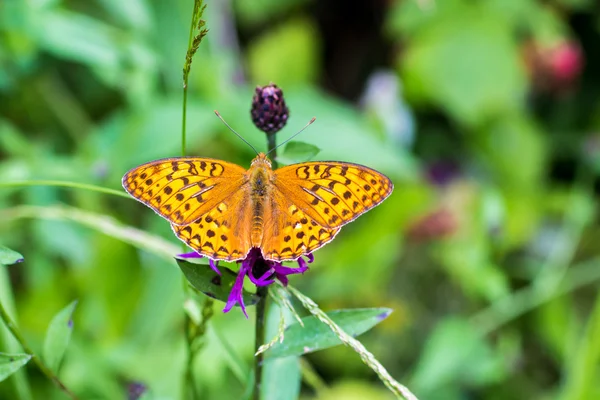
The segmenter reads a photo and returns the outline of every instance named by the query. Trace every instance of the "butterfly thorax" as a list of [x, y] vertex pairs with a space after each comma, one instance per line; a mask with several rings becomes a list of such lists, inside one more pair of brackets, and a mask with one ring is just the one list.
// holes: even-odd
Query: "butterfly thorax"
[[251, 239], [253, 246], [261, 246], [264, 227], [265, 202], [270, 198], [271, 184], [273, 177], [273, 172], [271, 168], [271, 163], [264, 153], [260, 153], [252, 162], [250, 169], [247, 172], [250, 184], [250, 194], [252, 209], [252, 220]]

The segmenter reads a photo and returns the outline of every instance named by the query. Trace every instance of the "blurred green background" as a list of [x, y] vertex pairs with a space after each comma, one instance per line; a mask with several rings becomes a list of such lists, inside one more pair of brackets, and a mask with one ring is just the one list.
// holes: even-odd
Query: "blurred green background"
[[[193, 61], [188, 98], [188, 153], [248, 165], [254, 154], [213, 115], [214, 108], [255, 147], [265, 150], [265, 137], [251, 124], [249, 109], [254, 87], [272, 82], [283, 88], [290, 111], [289, 125], [277, 135], [282, 142], [316, 115], [317, 121], [298, 138], [322, 149], [315, 158], [363, 163], [391, 176], [396, 191], [384, 204], [344, 228], [333, 243], [318, 251], [309, 272], [290, 281], [327, 310], [352, 307], [392, 307], [396, 312], [361, 339], [391, 373], [422, 399], [600, 399], [600, 226], [596, 215], [600, 162], [600, 9], [594, 0], [380, 0], [376, 1], [260, 0], [209, 1], [204, 17], [210, 30]], [[182, 71], [193, 4], [192, 0], [97, 0], [84, 2], [60, 0], [1, 0], [0, 5], [0, 183], [34, 179], [74, 181], [119, 189], [122, 174], [140, 163], [180, 154]], [[32, 347], [39, 349], [51, 317], [74, 299], [79, 299], [73, 335], [60, 376], [83, 399], [125, 399], [130, 382], [147, 384], [149, 399], [179, 399], [185, 358], [181, 274], [175, 263], [154, 253], [150, 241], [140, 249], [111, 236], [102, 222], [134, 226], [177, 245], [167, 222], [137, 202], [114, 196], [47, 186], [0, 188], [0, 243], [24, 254], [26, 263], [0, 269], [0, 297], [11, 310]], [[195, 369], [203, 399], [240, 399], [246, 385], [240, 378], [251, 369], [255, 325], [236, 309], [225, 315], [219, 302]], [[350, 349], [341, 346], [304, 357], [319, 377], [317, 386], [303, 383], [301, 397], [307, 399], [389, 399], [393, 397]], [[35, 399], [65, 398], [31, 365], [25, 371]], [[0, 399], [13, 399], [26, 377], [22, 374], [0, 384]], [[66, 204], [86, 213], [87, 226], [57, 215]], [[0, 349], [15, 351], [15, 344], [1, 328]]]

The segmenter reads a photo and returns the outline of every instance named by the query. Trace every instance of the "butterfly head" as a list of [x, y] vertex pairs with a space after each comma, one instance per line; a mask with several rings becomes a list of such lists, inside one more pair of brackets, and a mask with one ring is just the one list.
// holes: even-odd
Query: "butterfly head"
[[259, 153], [257, 157], [255, 157], [251, 163], [252, 166], [260, 167], [262, 166], [266, 167], [271, 168], [271, 162], [268, 158], [265, 153]]

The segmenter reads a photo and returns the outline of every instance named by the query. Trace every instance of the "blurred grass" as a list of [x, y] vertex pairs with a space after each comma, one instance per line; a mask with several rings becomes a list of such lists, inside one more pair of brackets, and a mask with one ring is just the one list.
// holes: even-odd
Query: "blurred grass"
[[[592, 0], [468, 0], [342, 3], [300, 0], [237, 2], [209, 2], [205, 17], [209, 31], [193, 62], [188, 97], [188, 153], [249, 165], [253, 152], [213, 117], [214, 108], [257, 149], [265, 150], [264, 136], [250, 123], [249, 108], [254, 86], [274, 82], [283, 88], [291, 116], [287, 127], [277, 135], [280, 143], [316, 116], [318, 120], [298, 138], [321, 149], [315, 158], [360, 162], [388, 174], [395, 183], [395, 192], [385, 203], [343, 229], [335, 241], [318, 252], [309, 272], [291, 282], [327, 310], [354, 307], [390, 307], [397, 311], [361, 339], [397, 379], [426, 399], [593, 399], [600, 396], [598, 310], [600, 228], [597, 217], [600, 111], [599, 11]], [[41, 350], [45, 331], [56, 311], [78, 297], [75, 327], [60, 375], [81, 398], [125, 399], [128, 382], [142, 382], [149, 387], [148, 398], [180, 398], [184, 358], [181, 276], [171, 257], [180, 249], [167, 223], [137, 202], [110, 195], [55, 186], [13, 186], [14, 181], [65, 181], [120, 191], [120, 179], [127, 170], [143, 162], [180, 154], [181, 70], [188, 41], [190, 1], [106, 0], [78, 4], [56, 0], [29, 2], [10, 0], [0, 3], [0, 243], [25, 255], [24, 263], [0, 269], [0, 296], [34, 348]], [[246, 390], [253, 349], [253, 326], [238, 312], [223, 315], [217, 303], [209, 337], [194, 366], [202, 399], [239, 399]], [[301, 386], [301, 398], [390, 398], [353, 352], [340, 346], [302, 358], [325, 387]], [[31, 366], [0, 385], [0, 398], [62, 398]], [[20, 350], [0, 327], [0, 351]]]

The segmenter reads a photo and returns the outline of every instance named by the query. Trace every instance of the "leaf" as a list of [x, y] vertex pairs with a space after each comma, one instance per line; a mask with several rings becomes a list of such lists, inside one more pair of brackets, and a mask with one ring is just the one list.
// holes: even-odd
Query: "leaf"
[[[297, 322], [291, 325], [286, 329], [284, 341], [273, 346], [270, 350], [265, 353], [265, 357], [271, 359], [304, 354], [332, 347], [342, 343], [332, 330], [313, 316], [309, 316], [302, 319], [304, 328]], [[347, 309], [328, 312], [327, 315], [348, 334], [355, 337], [367, 331], [385, 319], [393, 310], [386, 308], [365, 308], [363, 309]]]
[[58, 57], [86, 64], [95, 68], [118, 70], [121, 57], [119, 53], [120, 46], [117, 45], [118, 30], [98, 19], [92, 18], [84, 14], [65, 11], [53, 11], [44, 12], [39, 19], [37, 34], [41, 45], [45, 50]]
[[0, 264], [5, 265], [10, 265], [22, 262], [25, 258], [20, 254], [8, 248], [1, 246], [0, 247]]
[[[277, 85], [284, 88], [295, 85], [305, 85], [316, 80], [320, 63], [320, 40], [313, 22], [306, 19], [293, 19], [278, 25], [275, 29], [267, 30], [265, 34], [253, 40], [248, 48], [248, 69], [253, 82], [277, 82]], [[280, 46], [283, 42], [286, 46]]]
[[573, 356], [569, 358], [565, 384], [563, 386], [563, 395], [559, 398], [566, 399], [576, 399], [597, 398], [594, 394], [598, 387], [597, 374], [600, 357], [600, 295], [597, 295], [595, 304], [589, 318], [584, 332], [577, 345], [574, 349]]
[[311, 160], [315, 156], [321, 151], [318, 147], [311, 144], [299, 141], [292, 141], [287, 144], [283, 149], [282, 154], [278, 155], [277, 160], [284, 164], [290, 164], [304, 162]]
[[[294, 400], [298, 398], [300, 393], [301, 373], [299, 357], [295, 356], [283, 357], [264, 364], [263, 373], [261, 383], [260, 400]], [[282, 316], [280, 312], [280, 306], [274, 303], [269, 308], [266, 320], [266, 340], [277, 335], [279, 322]], [[289, 310], [283, 309], [284, 317], [293, 318]]]
[[499, 381], [505, 373], [501, 354], [495, 352], [493, 348], [481, 337], [474, 326], [464, 319], [454, 318], [448, 318], [438, 324], [427, 340], [413, 379], [413, 389], [421, 394], [424, 399], [427, 395], [454, 384], [463, 384], [471, 386], [481, 386]]
[[466, 12], [445, 14], [437, 23], [422, 30], [411, 41], [409, 47], [403, 55], [401, 66], [403, 80], [406, 84], [407, 97], [413, 102], [424, 102], [446, 110], [457, 121], [470, 126], [480, 126], [499, 114], [510, 113], [522, 109], [525, 96], [526, 79], [522, 65], [522, 57], [511, 32], [511, 27], [504, 21], [473, 7]]
[[[195, 288], [209, 297], [225, 302], [227, 302], [228, 297], [238, 274], [227, 268], [219, 267], [223, 275], [219, 275], [207, 265], [203, 264], [197, 264], [176, 258], [177, 263], [187, 279], [192, 285]], [[243, 293], [244, 304], [247, 306], [256, 304], [259, 300], [258, 296], [244, 290]]]
[[49, 325], [44, 342], [43, 351], [43, 359], [49, 368], [56, 373], [58, 370], [70, 340], [73, 326], [72, 316], [78, 301], [75, 300], [56, 314]]
[[30, 360], [32, 356], [28, 354], [20, 353], [22, 354], [12, 354], [0, 353], [0, 382], [4, 381], [7, 378], [26, 364]]

